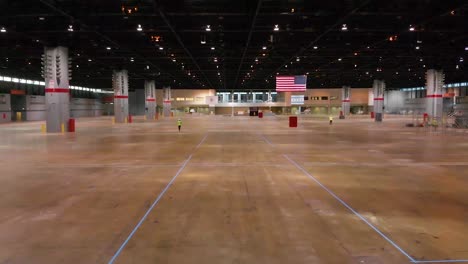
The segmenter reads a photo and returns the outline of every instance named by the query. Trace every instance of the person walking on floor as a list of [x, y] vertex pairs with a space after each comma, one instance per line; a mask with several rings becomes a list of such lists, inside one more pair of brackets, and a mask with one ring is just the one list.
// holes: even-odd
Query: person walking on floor
[[179, 118], [177, 122], [179, 132], [180, 132], [182, 124], [182, 120]]
[[329, 116], [329, 124], [332, 125], [333, 121], [333, 117], [331, 116]]

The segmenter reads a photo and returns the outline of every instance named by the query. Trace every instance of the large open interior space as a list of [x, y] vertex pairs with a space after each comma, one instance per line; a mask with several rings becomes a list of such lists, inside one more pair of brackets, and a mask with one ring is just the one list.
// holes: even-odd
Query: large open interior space
[[0, 0], [0, 264], [212, 264], [355, 264], [468, 263], [468, 72], [464, 59], [468, 57], [468, 2], [464, 0], [446, 1], [424, 0], [333, 0], [329, 1], [295, 0], [34, 0]]

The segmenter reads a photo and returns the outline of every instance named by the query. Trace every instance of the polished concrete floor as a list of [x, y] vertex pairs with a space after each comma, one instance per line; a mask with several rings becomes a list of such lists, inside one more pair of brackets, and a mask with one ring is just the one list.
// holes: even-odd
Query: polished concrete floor
[[210, 116], [206, 117], [183, 117], [182, 133], [177, 133], [176, 119], [166, 119], [150, 122], [137, 118], [133, 124], [111, 124], [110, 118], [78, 119], [76, 134], [41, 134], [39, 122], [0, 125], [0, 264], [33, 263], [168, 263], [172, 264], [205, 263], [339, 263], [468, 263], [468, 147], [467, 134], [432, 131], [421, 128], [404, 128], [404, 120], [396, 118], [377, 124], [368, 119], [338, 120], [331, 126], [324, 120], [307, 118], [299, 120], [299, 128], [289, 128], [286, 117], [267, 117], [263, 118]]

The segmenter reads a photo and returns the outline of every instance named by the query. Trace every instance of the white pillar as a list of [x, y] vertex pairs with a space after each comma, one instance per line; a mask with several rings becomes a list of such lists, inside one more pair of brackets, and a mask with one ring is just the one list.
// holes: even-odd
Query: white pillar
[[342, 89], [342, 115], [340, 115], [340, 119], [343, 119], [350, 114], [350, 109], [351, 91], [351, 87], [347, 86], [343, 86]]
[[63, 130], [68, 131], [68, 121], [70, 117], [70, 107], [69, 103], [70, 99], [69, 80], [69, 69], [68, 48], [58, 46], [60, 47], [46, 47], [43, 58], [43, 76], [45, 80], [45, 85], [46, 115], [46, 128], [47, 132], [61, 132]]
[[147, 120], [155, 120], [156, 118], [156, 99], [155, 82], [153, 81], [145, 81], [144, 87], [145, 89], [145, 111]]
[[128, 72], [125, 70], [121, 70], [119, 71], [114, 71], [113, 76], [114, 101], [114, 114], [116, 123], [124, 123], [128, 121], [129, 112], [128, 97], [128, 86], [129, 88], [128, 79]]
[[426, 112], [431, 120], [435, 119], [436, 121], [440, 121], [442, 117], [443, 105], [443, 93], [444, 75], [442, 71], [438, 71], [433, 69], [429, 69], [426, 73], [426, 92], [427, 90], [426, 98]]
[[164, 117], [170, 117], [171, 115], [171, 88], [169, 87], [164, 87], [163, 90], [163, 113]]
[[375, 121], [380, 123], [383, 119], [383, 112], [384, 98], [385, 82], [382, 80], [374, 80], [373, 87], [374, 101], [374, 105]]

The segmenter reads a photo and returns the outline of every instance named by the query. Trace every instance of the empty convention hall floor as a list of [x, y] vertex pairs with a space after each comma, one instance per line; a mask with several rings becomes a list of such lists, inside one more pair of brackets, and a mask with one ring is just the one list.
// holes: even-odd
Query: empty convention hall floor
[[176, 118], [148, 122], [138, 119], [132, 124], [111, 124], [110, 118], [78, 119], [76, 134], [40, 134], [40, 122], [0, 125], [0, 264], [31, 263], [167, 263], [174, 264], [197, 263], [338, 263], [438, 263], [468, 260], [468, 146], [466, 135], [433, 133], [421, 128], [405, 128], [402, 119], [386, 119], [381, 125], [368, 120], [336, 120], [331, 127], [326, 120], [301, 119], [298, 128], [288, 128], [287, 118], [269, 117], [262, 118], [209, 116], [205, 117], [183, 117], [182, 133], [176, 133]]

